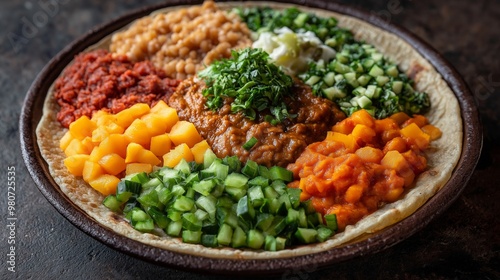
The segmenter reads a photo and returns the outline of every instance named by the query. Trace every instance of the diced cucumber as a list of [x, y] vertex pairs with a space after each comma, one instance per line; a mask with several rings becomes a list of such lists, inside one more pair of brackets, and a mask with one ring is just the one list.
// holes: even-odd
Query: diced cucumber
[[214, 161], [217, 157], [214, 152], [210, 149], [207, 149], [204, 154], [203, 162], [203, 166], [205, 170], [206, 169], [210, 167], [210, 166]]
[[167, 230], [166, 232], [168, 235], [176, 237], [179, 236], [182, 230], [182, 220], [178, 220], [180, 221], [176, 221], [170, 222], [168, 226], [167, 225]]
[[270, 235], [266, 235], [265, 238], [264, 249], [267, 251], [277, 251], [276, 237]]
[[331, 229], [323, 227], [319, 227], [317, 230], [317, 241], [319, 242], [323, 242], [325, 241], [333, 235], [333, 231]]
[[392, 83], [392, 91], [397, 94], [401, 93], [401, 92], [403, 88], [403, 82], [401, 81], [395, 81], [393, 82]]
[[257, 207], [261, 206], [264, 200], [264, 195], [261, 187], [257, 185], [250, 188], [247, 193], [250, 201], [253, 207]]
[[217, 235], [213, 234], [202, 234], [201, 239], [201, 244], [207, 247], [217, 247], [218, 245], [217, 239]]
[[246, 246], [247, 236], [245, 232], [242, 228], [238, 226], [238, 227], [235, 228], [232, 235], [231, 246], [234, 248], [238, 248]]
[[264, 235], [259, 231], [254, 229], [250, 229], [247, 236], [247, 246], [253, 249], [261, 249], [264, 243]]
[[196, 205], [201, 209], [202, 209], [208, 213], [210, 221], [215, 221], [216, 209], [216, 198], [210, 195], [206, 196], [200, 196], [196, 201]]
[[115, 212], [119, 212], [121, 208], [122, 202], [121, 202], [117, 199], [115, 195], [109, 195], [103, 200], [102, 204], [111, 210], [111, 211]]
[[176, 210], [179, 211], [184, 212], [189, 211], [193, 208], [194, 204], [194, 200], [190, 198], [184, 196], [180, 196], [180, 197], [176, 199], [172, 207]]
[[219, 230], [219, 232], [217, 236], [217, 243], [223, 245], [228, 246], [230, 245], [232, 240], [233, 230], [230, 226], [226, 224], [222, 224]]
[[295, 233], [294, 235], [301, 243], [308, 244], [312, 243], [316, 241], [317, 234], [318, 234], [317, 230], [308, 228], [301, 228], [299, 227]]
[[388, 81], [389, 83], [390, 78], [387, 76], [378, 76], [377, 78], [376, 76], [376, 81], [379, 87], [380, 86], [384, 86]]
[[345, 78], [348, 84], [355, 88], [359, 86], [359, 82], [357, 80], [357, 74], [354, 72], [344, 73], [344, 78]]
[[386, 74], [392, 77], [397, 77], [399, 75], [399, 71], [396, 65], [392, 65], [390, 66], [385, 70]]
[[314, 85], [321, 80], [321, 77], [317, 76], [311, 76], [307, 81], [306, 79], [305, 84], [310, 85], [308, 86], [312, 86]]
[[337, 219], [335, 214], [329, 214], [324, 216], [324, 219], [326, 223], [326, 226], [330, 229], [335, 232], [338, 228], [337, 223]]
[[373, 65], [368, 74], [373, 77], [377, 77], [383, 75], [384, 75], [384, 70], [377, 65], [375, 65], [377, 64]]
[[201, 243], [201, 239], [202, 233], [201, 231], [197, 231], [186, 230], [182, 231], [182, 241], [186, 243], [198, 244]]
[[331, 86], [333, 87], [326, 88], [322, 90], [325, 97], [329, 99], [330, 100], [340, 99], [346, 97], [347, 94], [346, 93], [335, 86]]
[[335, 73], [333, 72], [328, 72], [323, 78], [323, 80], [327, 86], [333, 86], [333, 85], [335, 82]]
[[360, 76], [357, 79], [358, 82], [360, 86], [364, 86], [367, 85], [372, 78], [370, 75], [364, 74]]
[[204, 196], [208, 196], [212, 191], [216, 184], [216, 181], [213, 179], [208, 179], [197, 182], [194, 182], [192, 186], [192, 189]]

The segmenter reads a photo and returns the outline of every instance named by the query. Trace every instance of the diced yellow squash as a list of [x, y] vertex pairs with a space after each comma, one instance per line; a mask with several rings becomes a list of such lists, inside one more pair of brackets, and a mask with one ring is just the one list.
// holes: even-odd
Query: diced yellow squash
[[355, 151], [355, 154], [363, 160], [364, 162], [379, 163], [384, 156], [384, 153], [379, 149], [368, 146], [367, 146], [360, 148]]
[[130, 143], [127, 148], [127, 154], [125, 160], [126, 163], [147, 163], [155, 166], [160, 164], [161, 162], [155, 154], [136, 143]]
[[82, 116], [70, 124], [69, 129], [69, 130], [75, 139], [81, 140], [88, 136], [90, 137], [92, 136], [92, 132], [97, 126], [95, 122], [91, 120], [86, 116]]
[[120, 173], [126, 169], [126, 165], [125, 161], [122, 157], [115, 153], [111, 153], [113, 154], [108, 154], [102, 157], [98, 162], [101, 166], [107, 173], [112, 175], [116, 175]]
[[170, 137], [166, 134], [162, 134], [152, 137], [151, 140], [150, 147], [150, 151], [157, 156], [160, 157], [167, 153], [171, 150], [171, 142]]
[[141, 119], [146, 125], [151, 136], [155, 136], [157, 135], [164, 134], [167, 130], [167, 126], [168, 124], [166, 120], [160, 115], [152, 113], [150, 113], [141, 117]]
[[106, 128], [102, 126], [98, 126], [92, 133], [92, 141], [98, 143], [102, 142], [105, 139], [109, 136], [109, 133]]
[[151, 106], [150, 112], [152, 113], [156, 113], [163, 110], [163, 109], [170, 108], [172, 108], [162, 100], [159, 100], [152, 108]]
[[105, 174], [105, 170], [96, 162], [95, 162], [88, 160], [84, 163], [84, 167], [82, 173], [83, 179], [87, 182], [89, 182], [94, 179], [100, 176], [101, 175]]
[[84, 154], [90, 154], [93, 149], [97, 146], [97, 143], [93, 142], [92, 137], [87, 136], [82, 140], [81, 141], [82, 145], [85, 147], [86, 153]]
[[89, 155], [79, 154], [75, 154], [64, 159], [64, 164], [67, 168], [70, 173], [76, 176], [82, 176], [85, 162], [89, 159]]
[[393, 120], [396, 124], [401, 125], [405, 122], [410, 119], [410, 116], [403, 112], [399, 112], [390, 116], [389, 118]]
[[146, 114], [150, 111], [149, 105], [144, 103], [138, 103], [131, 106], [131, 107], [124, 110], [123, 110], [115, 115], [117, 124], [124, 128], [126, 128], [136, 119]]
[[431, 141], [435, 140], [441, 137], [442, 135], [442, 133], [440, 129], [435, 126], [429, 124], [427, 125], [426, 125], [421, 128], [423, 132], [429, 135]]
[[341, 133], [329, 131], [328, 130], [326, 140], [333, 141], [341, 143], [343, 143], [347, 151], [352, 153], [356, 150], [358, 146], [354, 138], [351, 134], [347, 135]]
[[148, 173], [152, 172], [153, 168], [154, 167], [150, 164], [144, 163], [130, 163], [126, 165], [126, 169], [125, 174], [127, 175], [144, 172]]
[[127, 146], [126, 153], [125, 162], [128, 163], [138, 162], [139, 161], [139, 157], [143, 150], [146, 150], [142, 146], [136, 143], [131, 143]]
[[349, 117], [353, 122], [355, 124], [363, 124], [371, 128], [373, 128], [375, 124], [375, 120], [367, 111], [362, 109], [363, 110], [359, 110], [351, 114], [351, 116]]
[[165, 107], [160, 110], [155, 111], [154, 114], [161, 117], [162, 121], [164, 122], [165, 128], [165, 132], [170, 132], [172, 128], [179, 120], [179, 118], [177, 112], [174, 108], [169, 107]]
[[166, 166], [173, 168], [174, 167], [183, 159], [184, 159], [188, 162], [193, 161], [194, 159], [193, 155], [189, 147], [186, 143], [182, 143], [176, 147], [168, 153], [163, 156], [163, 165]]
[[124, 158], [126, 156], [127, 146], [128, 146], [130, 142], [128, 138], [123, 134], [111, 134], [98, 145], [101, 150], [102, 155], [115, 153], [119, 155]]
[[95, 122], [96, 122], [97, 125], [103, 125], [102, 121], [106, 121], [108, 120], [108, 116], [110, 116], [114, 117], [115, 116], [103, 110], [98, 110], [92, 114], [92, 116], [91, 120]]
[[148, 128], [145, 123], [145, 122], [140, 119], [135, 119], [125, 131], [124, 134], [129, 140], [129, 142], [137, 143], [143, 146], [144, 147], [148, 147], [150, 143], [151, 136]]
[[351, 133], [355, 140], [360, 140], [364, 142], [365, 143], [370, 143], [375, 136], [376, 136], [376, 132], [372, 128], [367, 126], [363, 124], [357, 124]]
[[404, 179], [406, 187], [412, 184], [413, 180], [414, 182], [415, 175], [407, 161], [402, 154], [397, 151], [393, 150], [388, 152], [387, 152], [381, 161], [381, 165], [388, 168], [395, 170], [399, 176], [400, 176]]
[[199, 163], [203, 163], [204, 159], [204, 155], [207, 150], [211, 148], [210, 147], [206, 140], [204, 140], [194, 145], [191, 149], [195, 162], [201, 164]]
[[96, 147], [94, 147], [94, 148], [91, 152], [89, 156], [89, 160], [94, 162], [98, 162], [101, 158], [107, 154], [109, 153], [104, 152], [104, 149], [102, 149], [98, 146]]
[[124, 128], [117, 124], [113, 122], [111, 122], [104, 126], [104, 127], [106, 131], [110, 134], [122, 134], [124, 132]]
[[185, 121], [178, 121], [172, 128], [169, 134], [171, 140], [176, 147], [184, 143], [189, 147], [193, 147], [197, 143], [203, 140], [193, 123]]
[[64, 151], [67, 157], [77, 154], [87, 154], [87, 149], [81, 142], [81, 141], [75, 138], [69, 144]]
[[416, 123], [411, 123], [405, 127], [400, 130], [401, 135], [402, 135], [407, 138], [413, 139], [413, 140], [418, 147], [419, 149], [423, 150], [427, 148], [429, 144], [430, 140], [430, 136], [422, 131], [418, 126]]
[[70, 143], [74, 138], [71, 134], [69, 130], [68, 130], [61, 139], [59, 144], [60, 149], [64, 151], [68, 146]]
[[116, 193], [117, 186], [120, 181], [120, 179], [115, 176], [107, 174], [104, 174], [90, 181], [89, 182], [92, 188], [93, 188], [105, 196]]
[[349, 118], [347, 118], [337, 123], [332, 127], [332, 131], [341, 133], [346, 134], [346, 135], [351, 133], [354, 128], [356, 124]]

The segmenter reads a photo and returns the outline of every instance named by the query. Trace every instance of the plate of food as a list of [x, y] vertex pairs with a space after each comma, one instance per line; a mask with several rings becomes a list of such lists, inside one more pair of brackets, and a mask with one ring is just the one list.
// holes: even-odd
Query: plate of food
[[353, 8], [324, 1], [312, 1], [305, 6], [270, 2], [206, 2], [175, 1], [137, 11], [94, 29], [68, 46], [49, 62], [30, 88], [21, 115], [21, 145], [25, 162], [40, 191], [59, 212], [81, 230], [112, 248], [152, 262], [178, 268], [209, 272], [266, 274], [283, 272], [295, 267], [326, 267], [345, 260], [377, 252], [398, 243], [422, 228], [443, 211], [460, 195], [474, 169], [480, 153], [482, 138], [477, 110], [467, 86], [457, 73], [437, 52], [407, 31]]

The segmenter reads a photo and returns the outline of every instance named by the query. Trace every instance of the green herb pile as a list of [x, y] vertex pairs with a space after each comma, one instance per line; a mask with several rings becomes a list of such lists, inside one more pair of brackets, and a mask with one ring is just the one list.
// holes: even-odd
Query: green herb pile
[[232, 112], [243, 112], [245, 116], [252, 120], [257, 117], [257, 113], [267, 110], [265, 120], [275, 124], [281, 122], [287, 118], [294, 117], [288, 112], [286, 104], [283, 102], [285, 96], [289, 94], [293, 82], [291, 77], [287, 75], [275, 65], [269, 61], [269, 55], [265, 52], [259, 49], [252, 49], [248, 48], [240, 51], [232, 51], [232, 57], [229, 59], [225, 59], [217, 61], [198, 73], [199, 77], [204, 80], [207, 86], [202, 93], [207, 99], [206, 106], [214, 111], [223, 105], [224, 98], [234, 98], [231, 105]]
[[327, 45], [337, 50], [337, 56], [329, 61], [318, 61], [310, 64], [308, 70], [302, 73], [298, 77], [311, 86], [315, 95], [325, 97], [336, 102], [347, 115], [363, 108], [375, 117], [380, 119], [402, 111], [410, 115], [422, 114], [428, 111], [430, 107], [430, 102], [427, 93], [415, 91], [413, 87], [413, 81], [399, 69], [396, 64], [389, 61], [371, 45], [356, 41], [350, 31], [337, 27], [337, 21], [333, 18], [321, 18], [311, 13], [300, 12], [296, 7], [283, 10], [274, 10], [270, 8], [247, 8], [236, 11], [252, 31], [256, 32], [269, 31], [286, 26], [297, 32], [311, 31]]

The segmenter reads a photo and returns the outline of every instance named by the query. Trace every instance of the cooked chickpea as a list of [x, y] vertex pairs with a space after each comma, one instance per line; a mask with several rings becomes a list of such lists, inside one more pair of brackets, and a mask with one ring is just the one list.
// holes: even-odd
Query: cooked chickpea
[[149, 59], [157, 66], [163, 69], [168, 77], [182, 79], [195, 74], [212, 61], [224, 57], [229, 57], [231, 49], [243, 48], [251, 45], [250, 32], [246, 25], [242, 23], [237, 15], [229, 14], [225, 11], [217, 9], [216, 4], [212, 1], [206, 1], [200, 6], [195, 6], [172, 11], [167, 14], [159, 14], [142, 18], [138, 20], [128, 29], [113, 35], [110, 50], [118, 54], [124, 54], [134, 61]]

